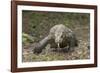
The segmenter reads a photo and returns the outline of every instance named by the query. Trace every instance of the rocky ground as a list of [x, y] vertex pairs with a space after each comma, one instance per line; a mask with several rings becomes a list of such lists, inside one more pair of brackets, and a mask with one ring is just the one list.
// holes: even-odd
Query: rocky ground
[[78, 47], [75, 47], [73, 52], [72, 50], [71, 52], [69, 51], [65, 53], [66, 52], [62, 52], [52, 51], [50, 47], [49, 49], [49, 44], [46, 48], [46, 49], [43, 50], [42, 53], [41, 53], [37, 55], [32, 52], [32, 49], [28, 49], [30, 48], [29, 46], [26, 50], [26, 48], [23, 48], [23, 57], [22, 55], [23, 59], [23, 62], [27, 62], [42, 61], [49, 61], [64, 60], [74, 60], [85, 59], [89, 59], [90, 58], [90, 54], [89, 41], [89, 33], [88, 35], [89, 31], [89, 28], [87, 27], [83, 27], [85, 26], [81, 27], [77, 26], [78, 27], [80, 27], [73, 30], [74, 31], [75, 31], [77, 37], [79, 42], [78, 45]]

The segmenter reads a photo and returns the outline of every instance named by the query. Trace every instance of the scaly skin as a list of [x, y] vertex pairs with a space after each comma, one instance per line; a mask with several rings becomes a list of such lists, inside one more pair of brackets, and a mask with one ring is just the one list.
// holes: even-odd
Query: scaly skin
[[78, 45], [78, 42], [74, 33], [68, 28], [62, 24], [58, 24], [60, 25], [56, 25], [51, 28], [48, 36], [46, 37], [38, 43], [37, 44], [36, 46], [35, 44], [35, 49], [34, 47], [33, 52], [39, 54], [37, 53], [41, 53], [43, 49], [46, 49], [44, 48], [48, 45], [46, 44], [50, 44], [50, 48], [54, 48], [58, 50], [60, 49], [61, 50], [62, 49], [63, 51], [63, 49], [68, 51], [68, 49], [72, 51], [74, 48], [74, 47]]

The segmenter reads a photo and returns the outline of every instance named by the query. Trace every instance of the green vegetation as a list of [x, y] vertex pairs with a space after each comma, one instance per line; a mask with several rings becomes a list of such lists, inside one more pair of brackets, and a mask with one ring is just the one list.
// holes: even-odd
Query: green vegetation
[[31, 36], [25, 33], [22, 33], [22, 41], [23, 45], [28, 45], [32, 43], [34, 43], [34, 38]]

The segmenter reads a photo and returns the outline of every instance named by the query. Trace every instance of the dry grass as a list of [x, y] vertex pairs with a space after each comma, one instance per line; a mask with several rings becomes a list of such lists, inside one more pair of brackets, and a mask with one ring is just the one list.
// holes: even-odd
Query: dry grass
[[[65, 53], [63, 52], [52, 51], [52, 50], [53, 49], [49, 48], [49, 44], [46, 48], [46, 49], [43, 50], [42, 53], [41, 53], [37, 55], [32, 52], [32, 50], [28, 49], [23, 49], [23, 61], [26, 62], [41, 61], [49, 61], [64, 60], [74, 60], [85, 59], [89, 59], [90, 57], [90, 49], [88, 48], [89, 44], [88, 40], [87, 42], [87, 38], [88, 36], [86, 34], [88, 30], [86, 29], [88, 28], [82, 29], [85, 30], [79, 33], [77, 33], [77, 35], [79, 39], [77, 40], [79, 40], [78, 47], [76, 47], [75, 46], [74, 51], [71, 52], [69, 51]], [[76, 30], [76, 32], [80, 31], [78, 30], [80, 29]], [[83, 34], [85, 35], [82, 35]]]

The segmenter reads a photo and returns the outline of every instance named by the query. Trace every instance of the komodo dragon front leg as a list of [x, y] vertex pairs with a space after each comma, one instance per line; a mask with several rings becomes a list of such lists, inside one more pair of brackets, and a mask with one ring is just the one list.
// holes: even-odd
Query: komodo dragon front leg
[[49, 42], [50, 38], [48, 35], [47, 37], [46, 37], [40, 41], [40, 42], [35, 44], [34, 46], [33, 53], [37, 54], [41, 53], [44, 48], [45, 50], [45, 48]]

